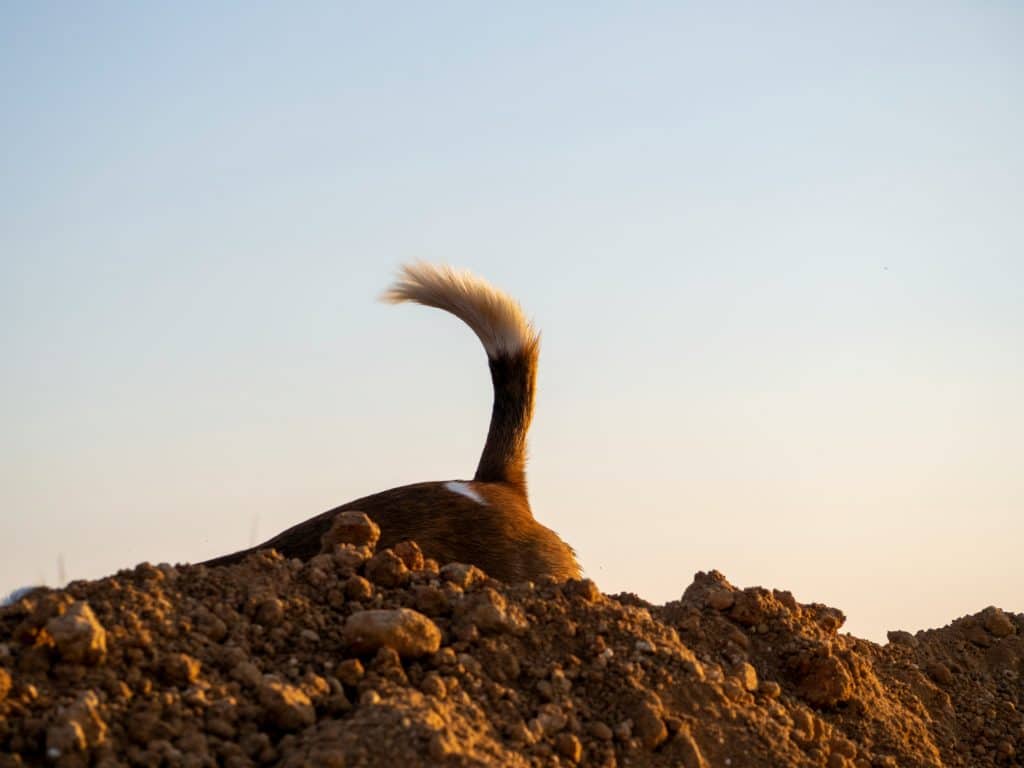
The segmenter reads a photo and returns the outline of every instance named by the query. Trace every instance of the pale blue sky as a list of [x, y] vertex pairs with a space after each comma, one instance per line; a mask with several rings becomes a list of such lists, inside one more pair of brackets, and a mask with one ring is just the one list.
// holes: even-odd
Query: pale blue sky
[[192, 561], [227, 552], [344, 501], [400, 483], [471, 476], [483, 442], [491, 397], [484, 356], [471, 332], [437, 311], [375, 303], [399, 262], [425, 258], [471, 268], [517, 296], [543, 331], [540, 395], [531, 446], [531, 490], [536, 515], [576, 547], [587, 571], [606, 591], [633, 590], [657, 602], [677, 597], [697, 569], [719, 568], [735, 582], [792, 589], [800, 600], [832, 603], [848, 611], [850, 631], [879, 640], [886, 629], [930, 627], [992, 603], [1024, 611], [1024, 474], [1021, 470], [1024, 378], [1024, 10], [1018, 3], [640, 3], [518, 4], [512, 11], [481, 3], [38, 4], [0, 6], [0, 317], [3, 359], [0, 399], [0, 591], [56, 575], [61, 553], [70, 578], [99, 576], [139, 561]]

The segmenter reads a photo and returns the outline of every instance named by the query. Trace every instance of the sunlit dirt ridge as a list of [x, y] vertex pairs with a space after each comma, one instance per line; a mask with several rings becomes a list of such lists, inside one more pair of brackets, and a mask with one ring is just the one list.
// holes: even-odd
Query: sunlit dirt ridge
[[375, 552], [376, 528], [366, 518], [305, 563], [265, 550], [227, 567], [141, 565], [104, 579], [37, 591], [0, 610], [0, 766], [377, 766], [829, 766], [1021, 766], [1024, 617], [989, 608], [939, 629], [913, 635], [894, 631], [885, 647], [841, 633], [843, 614], [832, 607], [799, 603], [788, 591], [734, 588], [719, 572], [698, 573], [677, 602], [655, 607], [632, 595], [604, 596], [591, 581], [510, 585], [497, 582], [473, 566], [425, 561], [415, 543]]

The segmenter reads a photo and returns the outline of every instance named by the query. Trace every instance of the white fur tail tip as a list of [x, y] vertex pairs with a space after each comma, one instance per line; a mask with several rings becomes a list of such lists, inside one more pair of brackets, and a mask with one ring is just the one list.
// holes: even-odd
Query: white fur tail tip
[[392, 303], [411, 301], [447, 311], [461, 319], [477, 334], [490, 358], [516, 354], [528, 347], [535, 346], [539, 336], [516, 301], [484, 280], [466, 271], [456, 270], [448, 266], [417, 263], [401, 266], [398, 280], [381, 296], [382, 300]]

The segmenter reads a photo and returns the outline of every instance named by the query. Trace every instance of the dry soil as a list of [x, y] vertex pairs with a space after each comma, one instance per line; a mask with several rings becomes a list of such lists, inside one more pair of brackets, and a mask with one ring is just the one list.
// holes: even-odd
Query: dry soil
[[678, 601], [656, 607], [632, 595], [603, 595], [592, 581], [510, 585], [497, 582], [470, 565], [427, 562], [413, 543], [374, 553], [372, 542], [357, 536], [304, 563], [265, 550], [232, 567], [142, 565], [107, 578], [37, 591], [0, 610], [0, 768], [25, 765], [88, 766], [594, 766], [1018, 766], [1024, 749], [1024, 618], [992, 607], [933, 631], [892, 633], [884, 647], [843, 633], [843, 612], [820, 604], [801, 604], [788, 591], [734, 587], [718, 572], [698, 573]]

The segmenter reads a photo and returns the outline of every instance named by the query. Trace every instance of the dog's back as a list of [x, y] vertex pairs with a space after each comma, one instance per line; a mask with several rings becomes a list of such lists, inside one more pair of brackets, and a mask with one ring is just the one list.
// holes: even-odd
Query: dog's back
[[537, 580], [547, 577], [563, 580], [580, 576], [573, 551], [554, 532], [535, 521], [528, 500], [525, 467], [527, 434], [533, 414], [539, 337], [514, 300], [478, 277], [446, 267], [419, 264], [403, 268], [401, 277], [382, 297], [393, 303], [411, 301], [446, 310], [466, 322], [479, 337], [487, 353], [494, 391], [494, 401], [488, 436], [473, 480], [429, 482], [390, 489], [337, 507], [286, 530], [257, 547], [208, 561], [211, 566], [230, 563], [257, 549], [274, 548], [286, 556], [306, 559], [320, 552], [322, 538], [339, 512], [356, 509], [369, 515], [381, 528], [379, 547], [388, 547], [408, 539], [417, 541], [426, 556], [441, 562], [459, 561], [475, 564], [494, 577], [506, 581]]

